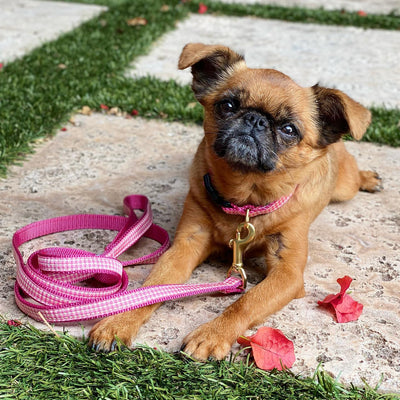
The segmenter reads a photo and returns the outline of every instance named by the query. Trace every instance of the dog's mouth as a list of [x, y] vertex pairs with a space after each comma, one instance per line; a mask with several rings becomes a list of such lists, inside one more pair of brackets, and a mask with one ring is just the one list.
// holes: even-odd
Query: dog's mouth
[[214, 144], [214, 151], [219, 157], [224, 158], [233, 169], [245, 172], [268, 172], [275, 169], [277, 156], [272, 147], [265, 138], [253, 133], [241, 133], [226, 131], [222, 131], [217, 134]]

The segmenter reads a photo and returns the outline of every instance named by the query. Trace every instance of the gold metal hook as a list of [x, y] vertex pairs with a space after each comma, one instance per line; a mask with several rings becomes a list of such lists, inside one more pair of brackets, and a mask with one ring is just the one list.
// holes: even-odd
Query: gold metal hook
[[[255, 227], [249, 221], [249, 210], [247, 210], [245, 222], [240, 223], [236, 230], [236, 235], [235, 239], [230, 239], [229, 245], [233, 250], [233, 260], [232, 265], [229, 270], [227, 276], [229, 277], [234, 272], [240, 274], [243, 283], [242, 288], [245, 289], [247, 284], [247, 277], [245, 271], [243, 267], [243, 257], [244, 251], [248, 244], [254, 239], [255, 235]], [[241, 236], [243, 231], [247, 232], [246, 236], [242, 238]]]

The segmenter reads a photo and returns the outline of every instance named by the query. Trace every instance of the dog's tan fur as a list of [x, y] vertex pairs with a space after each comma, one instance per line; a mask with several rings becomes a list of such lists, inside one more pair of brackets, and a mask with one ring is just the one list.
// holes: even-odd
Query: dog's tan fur
[[[359, 171], [355, 160], [346, 150], [339, 137], [335, 143], [321, 145], [321, 110], [330, 117], [329, 113], [337, 113], [334, 103], [338, 101], [344, 111], [341, 118], [346, 120], [349, 132], [356, 140], [361, 138], [370, 122], [370, 112], [340, 91], [318, 87], [302, 88], [281, 72], [267, 69], [249, 69], [239, 55], [226, 47], [189, 44], [183, 50], [179, 63], [180, 70], [195, 65], [193, 89], [204, 110], [204, 138], [196, 153], [191, 170], [189, 191], [173, 245], [158, 261], [144, 285], [186, 282], [195, 268], [211, 254], [225, 249], [242, 218], [226, 214], [210, 200], [202, 182], [204, 174], [211, 171], [213, 184], [224, 198], [239, 205], [248, 204], [263, 205], [296, 191], [290, 201], [278, 211], [251, 219], [256, 231], [256, 237], [247, 250], [248, 254], [264, 254], [268, 273], [265, 279], [242, 296], [215, 319], [199, 327], [184, 339], [184, 351], [198, 359], [204, 360], [211, 356], [220, 359], [226, 356], [235, 340], [250, 327], [263, 322], [266, 317], [280, 309], [293, 299], [304, 295], [303, 273], [307, 259], [309, 226], [329, 201], [340, 201], [352, 199], [360, 189], [373, 192], [379, 188], [380, 180], [376, 174], [368, 171]], [[296, 122], [304, 134], [302, 140], [279, 155], [275, 170], [266, 173], [241, 171], [231, 167], [224, 158], [218, 157], [213, 149], [217, 127], [213, 105], [226, 92], [234, 88], [244, 88], [249, 95], [241, 99], [242, 106], [267, 112], [274, 118], [284, 118], [287, 107], [295, 111]], [[160, 304], [106, 318], [95, 325], [90, 334], [90, 342], [99, 349], [108, 350], [116, 336], [129, 346], [141, 326]], [[219, 75], [208, 87], [196, 74], [207, 73], [208, 63], [203, 71], [202, 63], [211, 60]], [[331, 116], [334, 123], [338, 116]]]

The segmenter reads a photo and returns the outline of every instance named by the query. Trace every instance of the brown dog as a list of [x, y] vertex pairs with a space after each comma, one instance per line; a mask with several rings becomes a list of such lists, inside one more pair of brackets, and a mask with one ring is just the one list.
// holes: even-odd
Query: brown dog
[[[340, 137], [347, 133], [360, 140], [370, 122], [370, 112], [341, 91], [317, 86], [302, 88], [283, 73], [270, 69], [251, 69], [246, 66], [243, 57], [226, 47], [217, 45], [189, 44], [184, 47], [179, 62], [179, 69], [192, 68], [194, 94], [204, 108], [204, 126], [205, 136], [198, 149], [191, 170], [189, 191], [173, 245], [159, 260], [144, 285], [186, 282], [194, 269], [211, 254], [224, 250], [244, 217], [225, 213], [221, 206], [265, 205], [291, 194], [290, 200], [275, 212], [250, 218], [257, 235], [247, 249], [248, 254], [262, 253], [265, 258], [268, 272], [265, 279], [246, 293], [215, 319], [199, 327], [184, 339], [183, 351], [202, 361], [211, 356], [220, 359], [226, 356], [235, 340], [248, 328], [262, 322], [293, 299], [304, 295], [303, 274], [307, 259], [309, 226], [328, 202], [350, 200], [360, 189], [372, 192], [380, 189], [380, 179], [374, 172], [359, 171], [354, 159], [345, 149]], [[96, 324], [90, 334], [90, 342], [95, 349], [106, 350], [114, 348], [116, 336], [129, 346], [141, 326], [159, 305], [155, 305], [109, 317]], [[208, 176], [208, 185], [203, 184], [203, 176]]]

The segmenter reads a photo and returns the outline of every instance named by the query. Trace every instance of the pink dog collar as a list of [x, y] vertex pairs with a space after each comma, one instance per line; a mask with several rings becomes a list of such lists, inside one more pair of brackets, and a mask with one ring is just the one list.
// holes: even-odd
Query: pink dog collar
[[293, 192], [286, 196], [282, 196], [281, 198], [263, 206], [246, 205], [242, 206], [238, 206], [234, 204], [231, 204], [230, 207], [222, 207], [222, 209], [225, 213], [233, 215], [238, 215], [247, 216], [247, 210], [249, 210], [249, 217], [253, 217], [266, 214], [271, 213], [277, 210], [287, 203], [291, 198], [295, 192]]
[[249, 210], [248, 217], [253, 217], [266, 214], [271, 213], [277, 210], [287, 203], [291, 198], [297, 189], [297, 185], [293, 192], [286, 196], [282, 196], [282, 197], [266, 205], [260, 206], [251, 205], [251, 204], [240, 206], [234, 204], [229, 202], [222, 197], [214, 187], [212, 184], [210, 174], [207, 173], [203, 178], [205, 187], [209, 195], [214, 202], [219, 205], [224, 212], [231, 215], [236, 215], [247, 216], [247, 210]]
[[[15, 296], [18, 307], [25, 313], [36, 320], [40, 320], [39, 311], [49, 323], [61, 323], [96, 319], [153, 304], [183, 297], [215, 292], [234, 293], [241, 292], [242, 282], [233, 276], [222, 282], [206, 284], [162, 285], [143, 287], [133, 290], [127, 290], [128, 278], [123, 266], [154, 263], [169, 246], [169, 237], [166, 231], [153, 223], [150, 204], [146, 196], [132, 195], [124, 198], [125, 210], [130, 216], [117, 216], [82, 214], [61, 217], [35, 222], [20, 229], [14, 234], [12, 242], [14, 255], [17, 265], [17, 274], [15, 286]], [[120, 231], [100, 256], [86, 251], [69, 248], [45, 248], [32, 253], [25, 263], [19, 248], [22, 244], [33, 239], [53, 233], [79, 229], [103, 229]], [[116, 258], [144, 236], [150, 238], [160, 243], [160, 247], [152, 253], [133, 260], [121, 262]], [[78, 284], [89, 279], [93, 279], [101, 283], [101, 287], [86, 287]], [[143, 215], [139, 218], [135, 215], [134, 209], [144, 210]]]

